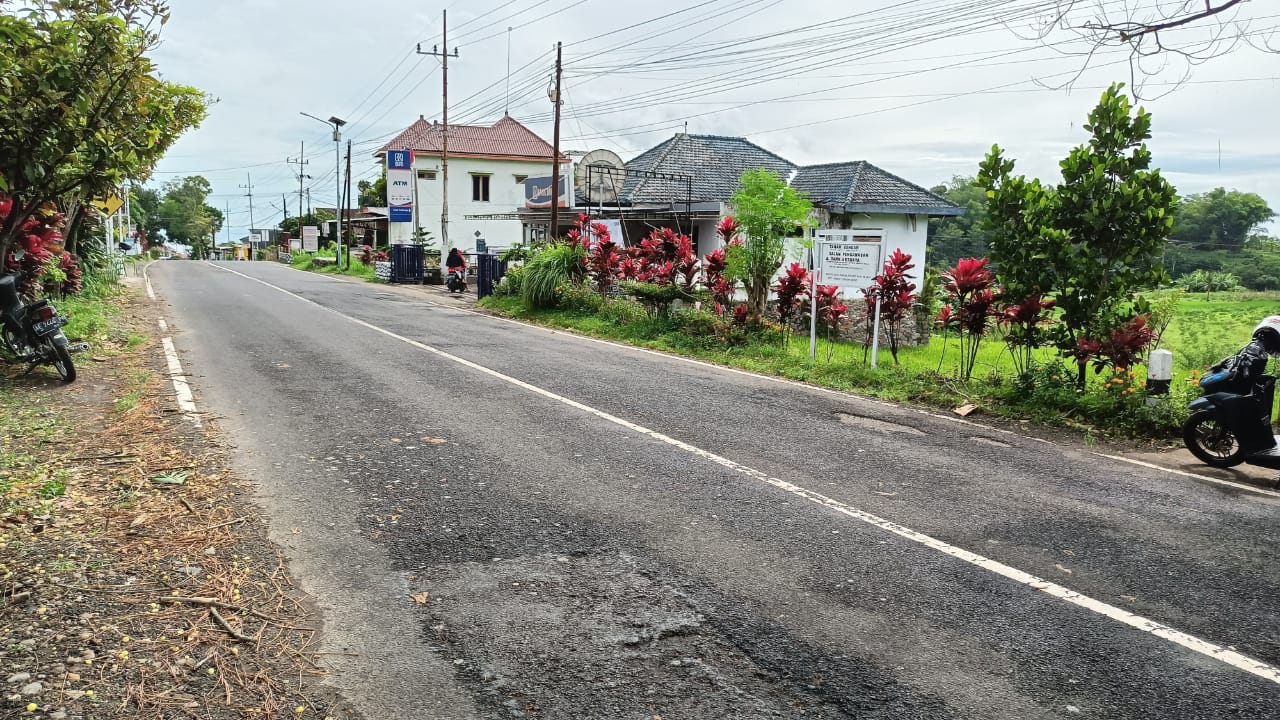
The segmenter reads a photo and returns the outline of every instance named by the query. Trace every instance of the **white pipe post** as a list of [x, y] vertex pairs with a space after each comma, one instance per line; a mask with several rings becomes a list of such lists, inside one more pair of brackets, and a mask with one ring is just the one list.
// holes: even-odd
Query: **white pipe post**
[[875, 309], [872, 344], [871, 367], [876, 369], [878, 358], [878, 348], [881, 322], [881, 298], [877, 297]]
[[818, 259], [821, 255], [819, 244], [815, 242], [810, 251], [810, 306], [811, 313], [810, 342], [809, 355], [810, 361], [816, 361], [816, 329], [818, 309], [816, 293], [818, 269]]

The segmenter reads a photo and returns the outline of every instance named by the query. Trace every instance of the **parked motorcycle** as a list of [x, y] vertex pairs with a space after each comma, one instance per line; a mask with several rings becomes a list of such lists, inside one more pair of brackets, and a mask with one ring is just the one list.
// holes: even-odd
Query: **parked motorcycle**
[[1251, 343], [1237, 354], [1218, 363], [1200, 382], [1203, 395], [1189, 404], [1192, 414], [1183, 426], [1184, 444], [1199, 460], [1213, 467], [1228, 468], [1243, 463], [1280, 470], [1280, 445], [1272, 431], [1272, 415], [1276, 378], [1265, 373], [1269, 357], [1280, 356], [1280, 316], [1271, 316], [1262, 321], [1254, 331]]
[[[13, 275], [0, 276], [0, 346], [18, 361], [30, 363], [27, 372], [42, 364], [51, 365], [65, 383], [75, 381], [76, 371], [71, 356], [73, 349], [61, 328], [67, 324], [66, 318], [62, 317], [48, 300], [26, 303], [17, 289], [17, 278]], [[76, 346], [76, 350], [88, 349], [86, 346]]]
[[449, 268], [447, 278], [446, 286], [449, 292], [455, 292], [464, 293], [467, 291], [466, 274], [465, 268]]

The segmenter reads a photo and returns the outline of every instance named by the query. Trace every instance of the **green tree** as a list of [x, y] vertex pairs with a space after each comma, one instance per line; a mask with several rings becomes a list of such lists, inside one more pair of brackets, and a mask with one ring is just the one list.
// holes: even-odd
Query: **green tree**
[[953, 267], [960, 258], [980, 258], [988, 256], [989, 248], [984, 227], [987, 213], [985, 189], [978, 184], [976, 177], [954, 176], [951, 180], [930, 189], [966, 211], [962, 216], [936, 218], [929, 220], [928, 265], [936, 269], [943, 270]]
[[[303, 216], [301, 226], [319, 226], [321, 223], [333, 220], [336, 214], [323, 210], [317, 210], [313, 212]], [[300, 238], [299, 222], [299, 218], [295, 217], [290, 217], [281, 221], [278, 226], [280, 230], [290, 233], [291, 237], [296, 238]]]
[[387, 207], [386, 178], [385, 172], [375, 181], [361, 180], [357, 185], [359, 193], [359, 206], [364, 207]]
[[0, 108], [0, 188], [14, 199], [14, 209], [0, 225], [0, 258], [8, 252], [22, 224], [40, 207], [58, 202], [74, 216], [82, 202], [112, 193], [127, 179], [144, 180], [156, 163], [178, 137], [204, 120], [210, 99], [196, 89], [160, 80], [147, 54], [158, 45], [160, 28], [168, 21], [169, 9], [162, 0], [33, 0], [15, 6], [0, 2], [0, 85], [5, 89]]
[[131, 213], [133, 221], [144, 234], [150, 244], [154, 245], [162, 241], [163, 221], [160, 212], [161, 197], [160, 192], [152, 188], [138, 187], [131, 190]]
[[189, 176], [164, 185], [165, 193], [159, 207], [161, 222], [167, 237], [171, 241], [191, 246], [195, 258], [203, 258], [208, 256], [215, 234], [221, 229], [224, 218], [222, 212], [205, 202], [213, 189], [208, 180], [200, 176]]
[[1113, 84], [1102, 96], [1084, 128], [1092, 134], [1088, 143], [1077, 147], [1061, 162], [1062, 182], [1054, 187], [1011, 174], [1015, 165], [996, 145], [982, 162], [978, 182], [987, 189], [991, 253], [1006, 300], [1014, 303], [1045, 293], [1056, 300], [1061, 322], [1052, 329], [1058, 347], [1078, 360], [1082, 385], [1087, 356], [1080, 341], [1101, 339], [1133, 313], [1133, 293], [1164, 279], [1161, 257], [1172, 227], [1177, 198], [1174, 188], [1151, 165], [1151, 155], [1144, 141], [1150, 138], [1151, 116], [1141, 107], [1134, 112], [1121, 84]]
[[764, 169], [745, 172], [740, 179], [741, 188], [732, 201], [735, 221], [741, 226], [745, 240], [741, 247], [731, 249], [728, 262], [730, 274], [745, 285], [748, 295], [747, 305], [749, 318], [756, 323], [762, 321], [774, 276], [784, 260], [786, 237], [798, 227], [809, 224], [812, 205], [809, 200], [792, 189], [777, 175]]
[[1238, 251], [1244, 248], [1246, 241], [1263, 224], [1273, 219], [1276, 214], [1259, 195], [1219, 187], [1207, 193], [1189, 195], [1182, 199], [1174, 216], [1173, 230], [1170, 240], [1178, 245], [1203, 250], [1219, 250]]

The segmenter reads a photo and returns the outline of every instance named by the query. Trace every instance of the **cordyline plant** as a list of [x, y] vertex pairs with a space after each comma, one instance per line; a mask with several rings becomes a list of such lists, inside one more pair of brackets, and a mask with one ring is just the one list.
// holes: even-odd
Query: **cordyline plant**
[[741, 247], [741, 239], [737, 237], [740, 227], [732, 216], [723, 218], [717, 225], [716, 232], [722, 247], [708, 254], [703, 261], [703, 285], [711, 293], [717, 315], [723, 316], [736, 290], [737, 282], [729, 277], [727, 268], [728, 258], [727, 253]]
[[998, 296], [993, 273], [987, 269], [988, 259], [967, 258], [959, 261], [956, 266], [941, 274], [951, 309], [949, 318], [954, 317], [954, 323], [960, 335], [961, 353], [959, 372], [960, 379], [967, 382], [971, 377], [982, 339], [997, 308]]
[[1016, 371], [1021, 376], [1031, 370], [1035, 349], [1045, 343], [1044, 328], [1052, 322], [1048, 312], [1055, 306], [1055, 301], [1047, 299], [1038, 294], [1033, 294], [1018, 303], [1006, 305], [1002, 310], [1000, 321], [1007, 329], [1005, 340], [1013, 359]]
[[[907, 272], [915, 267], [911, 260], [911, 256], [896, 248], [883, 266], [882, 273], [874, 278], [873, 283], [876, 298], [880, 299], [880, 311], [881, 321], [887, 331], [891, 352], [895, 365], [899, 364], [899, 351], [902, 321], [910, 315], [918, 300], [915, 284], [911, 282]], [[874, 303], [870, 309], [874, 314]]]
[[[826, 360], [831, 363], [834, 346], [832, 339], [832, 334], [838, 334], [840, 327], [847, 318], [848, 306], [841, 301], [839, 287], [831, 285], [817, 285], [815, 289], [817, 313], [817, 326], [823, 329], [827, 345]], [[805, 300], [803, 317], [809, 320], [814, 303]]]
[[[64, 249], [64, 239], [60, 228], [65, 226], [65, 216], [50, 207], [44, 207], [33, 213], [21, 227], [17, 241], [3, 257], [2, 269], [4, 274], [19, 273], [18, 291], [32, 301], [42, 292], [68, 295], [78, 293], [81, 287], [82, 275], [78, 260]], [[4, 221], [13, 210], [13, 202], [7, 194], [0, 192], [0, 222]]]
[[1138, 316], [1113, 329], [1105, 339], [1100, 341], [1082, 340], [1074, 356], [1078, 362], [1092, 362], [1096, 373], [1100, 373], [1105, 367], [1115, 371], [1122, 371], [1142, 362], [1146, 351], [1155, 341], [1156, 335], [1145, 316]]
[[607, 295], [614, 286], [616, 279], [622, 275], [620, 267], [623, 259], [622, 251], [612, 239], [608, 227], [600, 223], [591, 223], [586, 215], [579, 215], [576, 228], [568, 233], [568, 241], [582, 247], [587, 255], [587, 274], [595, 284], [596, 291], [602, 295]]
[[783, 329], [783, 346], [787, 348], [792, 332], [792, 322], [804, 301], [808, 300], [809, 290], [809, 273], [798, 263], [793, 263], [779, 280], [778, 285], [773, 289], [776, 297], [778, 315]]

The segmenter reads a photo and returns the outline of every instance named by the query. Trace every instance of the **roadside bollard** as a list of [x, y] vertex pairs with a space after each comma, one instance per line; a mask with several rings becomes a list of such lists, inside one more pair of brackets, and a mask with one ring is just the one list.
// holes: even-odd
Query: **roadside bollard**
[[1155, 350], [1150, 355], [1148, 362], [1147, 391], [1149, 396], [1168, 395], [1170, 390], [1172, 374], [1173, 358], [1172, 352], [1165, 350]]

